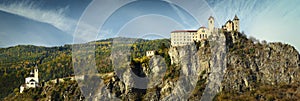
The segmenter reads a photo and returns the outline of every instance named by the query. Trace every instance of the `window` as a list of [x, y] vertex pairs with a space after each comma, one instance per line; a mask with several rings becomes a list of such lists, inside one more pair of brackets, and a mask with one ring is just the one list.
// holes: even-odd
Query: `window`
[[203, 33], [205, 33], [205, 30], [202, 30]]

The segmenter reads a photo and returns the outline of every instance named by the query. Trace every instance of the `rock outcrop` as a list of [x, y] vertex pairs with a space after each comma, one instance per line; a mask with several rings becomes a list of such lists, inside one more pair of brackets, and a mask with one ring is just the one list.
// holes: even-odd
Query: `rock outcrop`
[[[172, 65], [167, 66], [162, 56], [155, 56], [150, 59], [148, 65], [142, 65], [142, 67], [138, 68], [130, 64], [130, 61], [127, 57], [131, 54], [121, 54], [120, 50], [113, 55], [114, 60], [120, 68], [113, 77], [107, 78], [106, 86], [112, 94], [107, 96], [115, 96], [119, 99], [124, 100], [149, 100], [154, 101], [163, 100], [204, 100], [223, 99], [223, 92], [228, 92], [240, 94], [258, 90], [265, 86], [270, 86], [279, 87], [289, 85], [294, 85], [299, 91], [292, 94], [284, 94], [279, 98], [297, 99], [297, 94], [300, 94], [300, 88], [297, 88], [300, 82], [299, 55], [298, 51], [293, 47], [289, 45], [280, 43], [262, 43], [247, 38], [243, 33], [235, 32], [219, 32], [213, 36], [208, 40], [190, 45], [177, 47], [170, 47], [168, 50]], [[268, 96], [261, 93], [253, 95], [254, 100], [267, 100]], [[113, 97], [107, 97], [110, 99]]]
[[[259, 43], [255, 43], [251, 40], [248, 39], [240, 33], [236, 33], [234, 37], [236, 42], [229, 42], [227, 46], [229, 50], [227, 56], [228, 60], [227, 65], [227, 70], [224, 79], [223, 84], [223, 88], [225, 91], [234, 89], [241, 92], [255, 89], [257, 85], [273, 85], [286, 84], [299, 83], [299, 76], [300, 71], [299, 66], [299, 54], [297, 50], [293, 47], [289, 45], [280, 43], [265, 43], [263, 44]], [[231, 33], [227, 36], [233, 36]]]
[[[299, 63], [299, 54], [297, 50], [293, 47], [289, 45], [280, 43], [264, 43], [254, 42], [257, 40], [251, 40], [247, 38], [244, 34], [236, 32], [224, 32], [223, 34], [225, 38], [221, 36], [212, 38], [217, 40], [210, 40], [209, 43], [210, 47], [200, 47], [197, 51], [197, 55], [201, 58], [192, 64], [200, 64], [199, 68], [207, 69], [207, 74], [209, 77], [206, 82], [206, 89], [216, 89], [218, 93], [220, 91], [225, 92], [232, 92], [232, 91], [241, 93], [249, 91], [257, 90], [257, 86], [268, 85], [272, 86], [285, 85], [299, 85], [299, 78], [300, 74]], [[180, 56], [182, 47], [172, 47], [169, 53], [173, 64], [179, 64], [185, 61], [190, 61], [185, 59]], [[212, 80], [220, 80], [221, 84], [216, 83], [213, 87], [209, 85]], [[205, 89], [202, 99], [206, 96], [207, 91]], [[216, 85], [220, 85], [219, 90], [217, 90], [218, 86]], [[219, 73], [220, 74], [211, 75], [215, 73]], [[224, 42], [225, 48], [222, 46]], [[261, 96], [256, 99], [263, 98]], [[218, 77], [211, 77], [212, 76], [220, 76]], [[220, 42], [223, 38], [225, 40]], [[204, 50], [211, 50], [208, 52]], [[207, 96], [213, 96], [212, 94]]]

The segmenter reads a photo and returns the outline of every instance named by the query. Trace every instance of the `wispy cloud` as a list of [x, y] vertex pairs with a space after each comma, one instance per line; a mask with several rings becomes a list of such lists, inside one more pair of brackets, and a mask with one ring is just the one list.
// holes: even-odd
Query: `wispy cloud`
[[[74, 31], [76, 31], [73, 36], [74, 40], [74, 43], [85, 43], [87, 42], [96, 40], [98, 36], [97, 36], [98, 34], [96, 33], [99, 33], [99, 29], [94, 25], [88, 23], [90, 22], [81, 21], [79, 25], [78, 23], [77, 29]], [[101, 30], [101, 33], [106, 34], [109, 32], [107, 31]]]
[[[66, 11], [69, 9], [68, 6], [56, 9], [54, 8], [50, 8], [46, 9], [39, 4], [35, 2], [21, 1], [23, 2], [17, 2], [6, 4], [0, 4], [0, 11], [2, 11], [20, 16], [36, 21], [49, 24], [62, 31], [66, 33], [71, 35], [76, 41], [75, 43], [85, 42], [92, 41], [98, 39], [94, 36], [98, 33], [99, 30], [92, 24], [88, 24], [90, 23], [82, 22], [78, 27], [77, 24], [78, 20], [76, 19], [71, 18], [66, 15], [67, 13]], [[100, 31], [106, 34], [110, 32], [104, 31]], [[74, 33], [75, 29], [77, 31], [75, 35]], [[77, 41], [80, 40], [79, 42]]]
[[140, 16], [130, 21], [123, 26], [116, 36], [127, 37], [143, 38], [152, 37], [169, 38], [170, 36], [170, 31], [171, 31], [184, 28], [185, 27], [178, 22], [169, 17], [161, 15], [154, 14], [150, 14], [148, 15]]
[[212, 12], [210, 8], [204, 0], [191, 0], [188, 2], [182, 2], [182, 0], [166, 0], [169, 2], [175, 5], [171, 5], [172, 9], [176, 12], [173, 13], [176, 14], [179, 16], [181, 22], [183, 22], [184, 26], [188, 28], [186, 29], [198, 29], [200, 25], [204, 27], [207, 22], [207, 18], [212, 14]]
[[299, 16], [300, 6], [297, 6], [300, 2], [295, 0], [245, 0], [247, 1], [241, 0], [206, 0], [214, 10], [217, 16], [216, 17], [218, 21], [223, 22], [222, 24], [229, 19], [233, 18], [236, 13], [240, 19], [241, 26], [241, 30], [250, 36], [253, 36], [261, 40], [265, 40], [273, 42], [278, 41], [291, 44], [295, 46], [299, 51], [300, 47], [300, 41], [298, 37], [297, 38], [299, 31], [297, 30], [300, 23]]
[[33, 2], [23, 1], [22, 2], [18, 2], [6, 4], [0, 4], [0, 10], [5, 12], [17, 15], [22, 16], [26, 18], [41, 22], [46, 23], [52, 25], [57, 28], [63, 31], [68, 33], [72, 33], [74, 28], [76, 24], [76, 21], [70, 18], [66, 17], [65, 12], [68, 8], [68, 7], [61, 8], [57, 9], [43, 9], [37, 4]]
[[298, 5], [300, 1], [286, 1], [278, 0], [276, 1], [272, 1], [275, 3], [270, 4], [263, 9], [259, 10], [259, 12], [256, 16], [252, 16], [255, 20], [251, 23], [249, 27], [249, 31], [251, 35], [256, 36], [262, 39], [265, 39], [269, 41], [278, 41], [286, 43], [288, 43], [295, 46], [299, 51], [300, 47], [300, 43], [298, 31], [300, 23], [299, 17], [300, 15], [299, 10], [300, 12], [300, 8]]

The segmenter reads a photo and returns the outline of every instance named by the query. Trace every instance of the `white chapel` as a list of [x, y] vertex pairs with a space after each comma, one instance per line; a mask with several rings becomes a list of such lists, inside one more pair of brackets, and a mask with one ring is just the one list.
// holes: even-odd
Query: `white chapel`
[[30, 76], [25, 78], [25, 84], [21, 85], [20, 88], [20, 93], [23, 93], [24, 89], [33, 88], [39, 87], [38, 86], [39, 81], [38, 74], [38, 67], [36, 66], [35, 65], [34, 72], [31, 71], [30, 74]]

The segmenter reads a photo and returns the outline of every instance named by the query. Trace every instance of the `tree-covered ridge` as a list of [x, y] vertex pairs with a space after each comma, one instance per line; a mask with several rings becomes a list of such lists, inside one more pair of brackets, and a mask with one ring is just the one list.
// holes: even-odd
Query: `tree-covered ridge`
[[[10, 94], [17, 88], [24, 83], [24, 78], [27, 77], [35, 65], [37, 65], [39, 69], [39, 78], [41, 82], [45, 82], [57, 78], [68, 77], [74, 75], [72, 64], [72, 45], [67, 45], [55, 47], [47, 47], [28, 45], [19, 45], [14, 47], [4, 48], [0, 48], [0, 84], [2, 93], [0, 95], [1, 99]], [[97, 69], [99, 73], [103, 73], [112, 72], [113, 68], [110, 57], [111, 55], [112, 46], [117, 46], [116, 39], [122, 39], [127, 41], [134, 40], [129, 46], [131, 50], [132, 55], [132, 59], [135, 58], [142, 58], [145, 54], [146, 51], [151, 50], [159, 50], [162, 46], [169, 47], [170, 43], [168, 39], [149, 40], [129, 38], [112, 38], [110, 39], [100, 40], [87, 43], [91, 45], [95, 45], [95, 50], [90, 51], [94, 51], [96, 60]], [[79, 60], [74, 60], [77, 62], [82, 62]], [[85, 44], [79, 44], [83, 46], [87, 44]]]
[[27, 45], [21, 45], [13, 47], [5, 48], [0, 49], [0, 70], [0, 84], [2, 87], [0, 88], [3, 92], [0, 96], [2, 98], [6, 96], [13, 91], [14, 88], [18, 88], [23, 82], [24, 84], [24, 78], [28, 76], [32, 68], [36, 65], [38, 65], [40, 73], [40, 74], [43, 73], [43, 76], [39, 76], [41, 80], [48, 80], [56, 77], [68, 75], [68, 73], [58, 72], [59, 71], [67, 69], [71, 69], [70, 62], [70, 46], [50, 47], [46, 47]]

